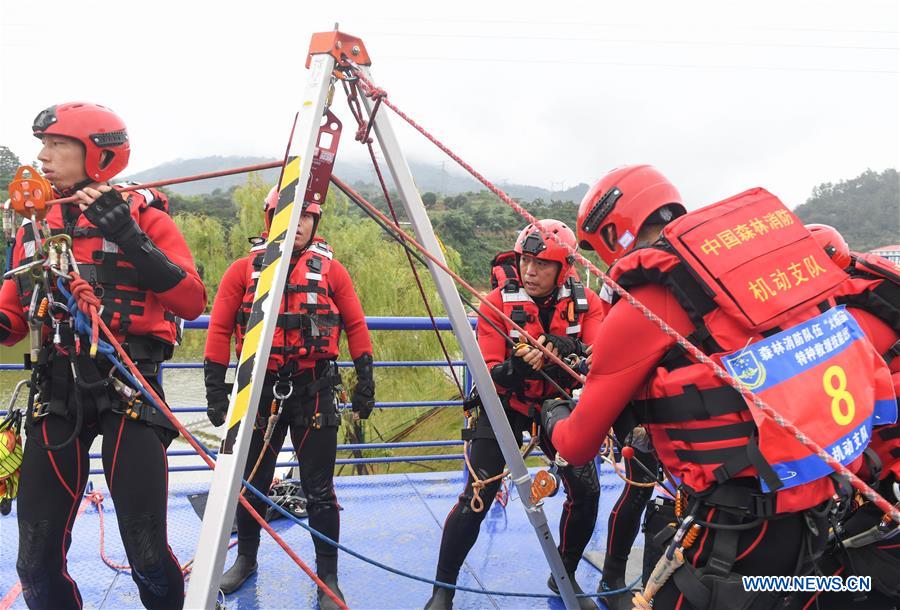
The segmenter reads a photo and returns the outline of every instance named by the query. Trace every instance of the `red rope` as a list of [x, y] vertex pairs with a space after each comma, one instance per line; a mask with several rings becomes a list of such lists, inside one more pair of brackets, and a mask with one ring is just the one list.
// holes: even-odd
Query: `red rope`
[[[464, 391], [455, 369], [452, 364], [452, 360], [438, 328], [436, 320], [428, 299], [417, 268], [410, 251], [403, 249], [408, 261], [434, 331], [450, 371], [461, 397], [465, 398]], [[374, 168], [379, 181], [392, 217], [395, 223], [399, 225], [399, 220], [376, 157], [370, 138], [368, 138], [367, 146], [372, 159]], [[373, 116], [376, 109], [373, 108]]]
[[501, 487], [498, 491], [496, 495], [496, 501], [505, 509], [508, 503], [509, 497], [509, 487], [507, 483], [505, 477], [501, 482]]
[[[121, 193], [133, 191], [148, 188], [158, 187], [184, 183], [249, 172], [278, 168], [283, 168], [283, 163], [279, 161], [273, 161], [259, 164], [199, 174], [183, 177], [161, 180], [122, 187], [113, 187]], [[67, 203], [72, 203], [78, 200], [77, 195], [63, 198], [50, 200], [46, 202], [45, 206]]]
[[[130, 565], [126, 564], [118, 564], [109, 559], [105, 551], [105, 529], [103, 509], [102, 503], [104, 499], [102, 492], [94, 491], [86, 495], [86, 498], [96, 507], [99, 518], [99, 548], [101, 558], [106, 565], [114, 570], [128, 572], [132, 571]], [[191, 573], [194, 560], [193, 558], [180, 567], [182, 572], [186, 577]], [[232, 540], [226, 548], [230, 549], [237, 545], [237, 540]]]
[[88, 313], [91, 319], [91, 342], [90, 353], [91, 357], [96, 356], [99, 339], [99, 327], [97, 322], [99, 318], [99, 311], [101, 307], [101, 302], [94, 292], [92, 285], [85, 280], [76, 272], [72, 271], [70, 274], [72, 279], [69, 282], [69, 287], [77, 302], [80, 309]]
[[[377, 159], [370, 134], [378, 108], [382, 99], [387, 94], [382, 91], [372, 92], [375, 103], [367, 121], [364, 117], [357, 93], [357, 84], [348, 85], [346, 81], [342, 81], [347, 97], [349, 106], [352, 114], [359, 126], [355, 139], [366, 145], [372, 161], [374, 169], [392, 217], [395, 223], [400, 223]], [[408, 261], [433, 329], [460, 395], [464, 397], [464, 391], [454, 368], [448, 351], [439, 330], [431, 307], [418, 272], [410, 252], [404, 249]]]
[[126, 564], [118, 564], [111, 561], [106, 554], [105, 549], [105, 536], [104, 517], [102, 504], [104, 497], [102, 493], [98, 491], [94, 491], [86, 496], [92, 504], [96, 507], [99, 518], [99, 538], [100, 556], [104, 563], [113, 570], [122, 571], [130, 571], [130, 565]]
[[451, 277], [513, 328], [518, 331], [522, 337], [575, 379], [583, 383], [585, 378], [576, 372], [555, 354], [539, 343], [528, 332], [505, 315], [502, 310], [488, 300], [486, 296], [478, 291], [447, 266], [436, 258], [432, 253], [404, 231], [395, 223], [348, 185], [333, 174], [330, 180], [341, 190], [377, 217], [400, 237], [414, 247], [427, 258]]
[[[570, 250], [575, 258], [583, 265], [598, 276], [620, 296], [658, 326], [680, 346], [701, 362], [712, 368], [715, 375], [747, 398], [753, 405], [794, 436], [801, 443], [846, 479], [865, 497], [900, 525], [900, 511], [808, 437], [791, 422], [784, 418], [770, 406], [732, 377], [720, 366], [671, 327], [667, 323], [636, 299], [582, 255], [562, 242], [555, 234], [542, 231], [545, 237], [553, 239]], [[505, 203], [529, 221], [535, 223], [537, 219], [500, 189], [458, 156], [387, 99], [387, 95], [383, 95], [382, 103], [422, 134], [501, 199]], [[363, 85], [366, 95], [382, 91], [363, 75], [359, 66], [348, 58], [354, 74]]]

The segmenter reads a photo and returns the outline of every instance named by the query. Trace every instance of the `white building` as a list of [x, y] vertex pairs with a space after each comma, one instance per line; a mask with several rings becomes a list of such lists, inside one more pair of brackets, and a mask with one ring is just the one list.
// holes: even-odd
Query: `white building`
[[881, 247], [872, 250], [871, 253], [881, 256], [896, 264], [900, 264], [900, 244], [894, 245]]

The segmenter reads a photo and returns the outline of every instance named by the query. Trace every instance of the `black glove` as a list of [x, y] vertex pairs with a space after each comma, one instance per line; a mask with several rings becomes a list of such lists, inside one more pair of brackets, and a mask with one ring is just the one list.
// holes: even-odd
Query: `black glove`
[[552, 442], [552, 437], [553, 429], [557, 423], [569, 417], [574, 407], [572, 401], [565, 399], [552, 399], [544, 402], [541, 411], [541, 419], [543, 428], [546, 435]]
[[140, 231], [138, 226], [131, 214], [130, 206], [115, 188], [105, 192], [84, 210], [83, 214], [89, 221], [97, 227], [106, 239], [118, 243]]
[[[587, 346], [579, 340], [575, 338], [564, 336], [545, 334], [545, 345], [549, 346], [554, 345], [558, 351], [558, 356], [562, 361], [573, 355], [580, 359], [586, 355]], [[561, 366], [548, 359], [543, 369], [546, 375], [563, 387], [573, 387], [577, 384], [577, 380], [571, 376], [569, 372], [564, 370]], [[573, 364], [569, 366], [578, 373], [586, 374], [587, 370], [578, 370], [584, 367]], [[584, 363], [583, 359], [578, 362]]]
[[207, 359], [204, 362], [204, 377], [207, 401], [207, 417], [214, 426], [219, 426], [224, 423], [229, 404], [229, 395], [228, 386], [225, 382], [227, 366]]
[[549, 349], [551, 345], [555, 346], [558, 351], [559, 358], [563, 359], [573, 354], [580, 357], [584, 355], [585, 345], [579, 340], [572, 337], [548, 334], [544, 334], [545, 341], [544, 345]]
[[364, 354], [353, 361], [357, 376], [357, 381], [352, 394], [351, 403], [353, 412], [358, 414], [360, 419], [368, 419], [375, 405], [375, 386], [374, 377], [373, 358], [371, 354]]
[[491, 370], [491, 377], [496, 384], [507, 389], [517, 389], [522, 385], [525, 379], [534, 379], [539, 377], [539, 373], [524, 361], [523, 355], [518, 357], [515, 353], [517, 351], [514, 346], [508, 359], [499, 364], [494, 366]]
[[186, 276], [185, 271], [173, 263], [168, 258], [141, 229], [132, 217], [130, 207], [117, 190], [113, 189], [104, 193], [83, 211], [84, 216], [97, 227], [106, 239], [117, 244], [130, 262], [137, 268], [142, 286], [156, 292], [164, 292], [174, 287]]

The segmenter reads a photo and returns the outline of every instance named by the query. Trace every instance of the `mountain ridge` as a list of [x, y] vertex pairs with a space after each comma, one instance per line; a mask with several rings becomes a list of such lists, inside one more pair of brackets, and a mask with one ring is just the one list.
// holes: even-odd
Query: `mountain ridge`
[[[129, 175], [123, 179], [138, 182], [150, 182], [178, 176], [184, 176], [276, 161], [275, 157], [243, 156], [217, 156], [195, 158], [177, 158]], [[410, 167], [420, 192], [432, 192], [442, 195], [453, 195], [483, 190], [483, 186], [473, 178], [459, 173], [446, 171], [442, 166], [417, 161], [410, 161]], [[552, 190], [536, 186], [505, 182], [498, 185], [511, 196], [522, 200], [569, 201], [579, 202], [589, 188], [588, 184], [582, 183], [563, 190]], [[244, 182], [244, 175], [234, 175], [174, 185], [166, 188], [181, 195], [200, 195], [212, 193], [217, 189], [225, 191]], [[371, 165], [365, 162], [338, 159], [335, 166], [335, 173], [348, 183], [355, 185], [377, 185], [377, 178]], [[277, 180], [278, 168], [260, 172], [266, 182], [273, 183]]]

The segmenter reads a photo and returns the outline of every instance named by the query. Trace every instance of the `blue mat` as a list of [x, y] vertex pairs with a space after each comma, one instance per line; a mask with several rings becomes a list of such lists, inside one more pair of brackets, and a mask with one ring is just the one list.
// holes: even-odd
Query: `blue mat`
[[[341, 505], [341, 542], [359, 552], [401, 570], [429, 578], [434, 576], [443, 522], [462, 488], [462, 472], [419, 473], [336, 478], [337, 495]], [[459, 584], [480, 589], [545, 593], [549, 569], [514, 490], [505, 511], [496, 501], [485, 519], [480, 536], [460, 575]], [[76, 521], [67, 564], [83, 595], [85, 608], [140, 608], [140, 600], [130, 574], [117, 572], [104, 565], [99, 554], [100, 521], [96, 508], [90, 504]], [[315, 586], [264, 532], [257, 573], [239, 591], [225, 599], [228, 609], [316, 607]], [[387, 572], [341, 553], [339, 573], [341, 587], [350, 608], [407, 608], [424, 606], [431, 593], [431, 586]], [[203, 490], [196, 484], [170, 486], [168, 533], [173, 552], [183, 564], [191, 558], [195, 550], [200, 522], [186, 496]], [[0, 600], [18, 583], [15, 567], [18, 537], [14, 504], [13, 514], [0, 518]], [[560, 600], [489, 596], [458, 591], [453, 605], [457, 608], [564, 608]], [[623, 483], [606, 467], [601, 474], [602, 496], [597, 530], [587, 550], [604, 550], [606, 535], [606, 519]], [[283, 518], [272, 524], [304, 561], [314, 568], [314, 551], [309, 533]], [[107, 556], [115, 563], [126, 563], [112, 503], [104, 489], [105, 547]], [[600, 572], [583, 560], [576, 576], [586, 591], [596, 590]], [[555, 538], [564, 495], [545, 500], [545, 509]], [[630, 575], [638, 573], [643, 540], [639, 537], [630, 561]], [[232, 564], [237, 549], [230, 550], [225, 568]], [[21, 594], [10, 607], [25, 608]]]

